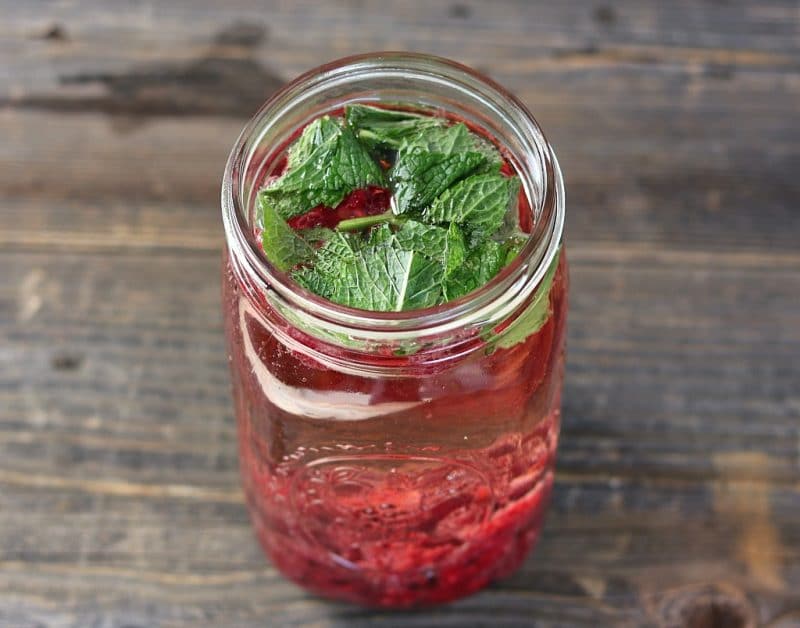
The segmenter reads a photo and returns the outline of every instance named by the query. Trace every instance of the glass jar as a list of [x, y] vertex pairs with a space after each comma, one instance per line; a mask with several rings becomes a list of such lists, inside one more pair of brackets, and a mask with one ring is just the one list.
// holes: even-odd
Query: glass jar
[[[558, 163], [539, 126], [521, 103], [498, 85], [465, 67], [443, 59], [403, 53], [382, 53], [343, 59], [304, 74], [271, 98], [248, 124], [234, 146], [224, 174], [222, 204], [226, 241], [223, 283], [224, 315], [238, 427], [241, 472], [247, 501], [258, 538], [272, 561], [287, 577], [319, 594], [369, 605], [403, 607], [442, 602], [466, 595], [517, 568], [537, 539], [551, 488], [559, 425], [567, 299], [567, 266], [561, 242], [564, 217], [564, 190]], [[497, 140], [520, 177], [527, 199], [532, 235], [520, 255], [486, 286], [458, 300], [427, 310], [381, 313], [345, 308], [306, 292], [268, 262], [255, 236], [253, 214], [257, 189], [296, 131], [319, 115], [338, 111], [349, 101], [411, 103], [459, 118]]]

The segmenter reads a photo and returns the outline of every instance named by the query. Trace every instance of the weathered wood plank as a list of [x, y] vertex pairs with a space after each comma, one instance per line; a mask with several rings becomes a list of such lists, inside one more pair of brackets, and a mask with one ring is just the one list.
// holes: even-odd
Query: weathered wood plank
[[[690, 616], [738, 625], [791, 626], [800, 618], [800, 421], [799, 186], [800, 18], [796, 2], [542, 3], [294, 2], [291, 6], [251, 0], [114, 4], [89, 2], [0, 3], [0, 193], [0, 626], [408, 626], [684, 625]], [[233, 422], [219, 315], [219, 179], [226, 153], [245, 118], [282, 81], [318, 63], [352, 52], [396, 48], [447, 55], [482, 68], [523, 97], [548, 131], [567, 174], [572, 281], [569, 358], [558, 481], [540, 550], [514, 577], [469, 600], [432, 611], [396, 615], [330, 604], [306, 596], [266, 564], [251, 534], [238, 483]]]
[[[224, 616], [251, 626], [267, 613], [289, 625], [353, 625], [378, 616], [311, 603], [262, 562], [241, 506], [235, 464], [234, 438], [217, 310], [216, 254], [141, 256], [135, 253], [109, 256], [79, 254], [6, 254], [0, 289], [5, 337], [0, 379], [11, 402], [0, 411], [1, 513], [20, 512], [0, 519], [0, 583], [22, 601], [13, 622], [41, 613], [57, 625], [75, 625], [105, 615], [102, 606], [80, 607], [103, 582], [108, 613], [118, 618], [136, 590], [131, 621], [215, 625]], [[795, 394], [798, 317], [794, 255], [707, 255], [666, 251], [670, 266], [639, 249], [607, 251], [577, 246], [573, 258], [572, 342], [559, 482], [550, 523], [537, 557], [515, 578], [478, 597], [434, 615], [410, 615], [403, 625], [478, 625], [490, 605], [501, 604], [507, 625], [521, 625], [534, 605], [539, 624], [647, 622], [645, 599], [660, 600], [666, 589], [721, 578], [752, 594], [790, 587], [798, 554]], [[60, 618], [35, 601], [42, 594], [64, 614]], [[688, 282], [687, 298], [674, 302], [673, 295]], [[756, 319], [747, 316], [760, 303], [769, 304]], [[31, 368], [14, 369], [24, 352]], [[763, 339], [781, 338], [766, 354]], [[728, 383], [750, 381], [738, 394]]]
[[[743, 485], [717, 493], [638, 482], [617, 483], [610, 494], [606, 482], [575, 483], [561, 480], [538, 554], [516, 576], [477, 597], [423, 617], [443, 622], [420, 625], [451, 625], [458, 620], [471, 622], [499, 604], [511, 623], [534, 615], [546, 624], [550, 604], [561, 620], [609, 621], [633, 614], [641, 625], [649, 607], [657, 607], [665, 593], [680, 587], [698, 586], [715, 577], [751, 594], [759, 601], [767, 618], [777, 612], [770, 595], [780, 595], [782, 573], [790, 573], [797, 561], [797, 553], [764, 542], [769, 533], [790, 536], [799, 530], [796, 513], [778, 507], [781, 524], [774, 529], [764, 522], [764, 495], [777, 504], [793, 495]], [[308, 599], [264, 563], [240, 508], [220, 508], [200, 501], [182, 507], [180, 500], [105, 498], [99, 506], [111, 516], [87, 516], [79, 493], [37, 494], [63, 507], [51, 510], [22, 536], [18, 527], [0, 530], [4, 542], [18, 548], [0, 563], [0, 582], [33, 609], [42, 593], [63, 612], [83, 611], [75, 601], [91, 596], [101, 581], [105, 595], [100, 607], [117, 608], [133, 597], [133, 608], [141, 614], [146, 599], [156, 613], [176, 613], [184, 621], [193, 615], [205, 626], [226, 617], [240, 617], [248, 626], [273, 613], [302, 625], [317, 618], [392, 616], [385, 614], [369, 614], [346, 607], [324, 605]], [[645, 509], [648, 513], [631, 526], [630, 513]], [[784, 600], [797, 603], [791, 591], [784, 591]], [[756, 541], [757, 555], [748, 548]]]
[[[583, 239], [671, 244], [706, 250], [722, 248], [765, 247], [795, 250], [800, 218], [792, 203], [800, 194], [796, 173], [800, 162], [796, 127], [787, 126], [790, 114], [777, 111], [757, 116], [731, 109], [711, 112], [690, 106], [665, 122], [662, 109], [628, 113], [621, 104], [605, 111], [599, 120], [596, 111], [559, 113], [553, 108], [538, 107], [556, 145], [567, 179], [569, 194], [568, 234]], [[106, 120], [92, 115], [11, 112], [0, 118], [7, 140], [0, 147], [0, 183], [8, 198], [0, 213], [0, 238], [3, 244], [60, 246], [93, 238], [100, 245], [159, 245], [201, 247], [217, 246], [219, 184], [228, 149], [242, 122], [214, 118], [158, 119], [125, 134], [113, 130]], [[598, 85], [588, 82], [573, 98], [583, 103]], [[752, 93], [771, 99], [768, 82]], [[706, 103], [735, 96], [708, 93]], [[777, 102], [800, 99], [800, 92], [781, 97], [778, 91]], [[36, 132], [44, 126], [52, 133], [46, 138]], [[747, 125], [748, 133], [736, 131], [737, 125]], [[618, 125], [622, 118], [628, 118], [626, 129]], [[670, 146], [668, 151], [654, 150], [654, 146]]]
[[[796, 476], [798, 349], [800, 345], [800, 310], [795, 296], [800, 290], [796, 256], [668, 255], [669, 267], [641, 252], [621, 250], [610, 260], [591, 250], [584, 254], [578, 241], [574, 251], [569, 373], [565, 398], [565, 445], [561, 457], [566, 469], [619, 474], [630, 468], [657, 474], [717, 475], [719, 470], [709, 455], [749, 449], [754, 443], [772, 458], [764, 468], [739, 469], [739, 473], [787, 481]], [[12, 432], [0, 441], [6, 468], [18, 461], [20, 472], [41, 467], [42, 459], [68, 462], [69, 471], [81, 475], [116, 454], [132, 482], [163, 474], [168, 467], [182, 473], [211, 464], [234, 468], [232, 422], [218, 309], [217, 255], [141, 257], [135, 254], [108, 256], [7, 254], [0, 257], [11, 271], [0, 278], [1, 328], [6, 339], [0, 359], [0, 423]], [[69, 430], [78, 430], [75, 443], [68, 440]], [[160, 438], [169, 438], [167, 447], [158, 446]], [[28, 368], [17, 368], [24, 355]], [[134, 451], [125, 455], [126, 439]]]
[[[789, 3], [752, 8], [730, 5], [684, 6], [674, 9], [567, 6], [557, 9], [512, 2], [513, 12], [527, 17], [535, 30], [521, 43], [512, 38], [526, 20], [509, 20], [507, 14], [478, 7], [449, 11], [434, 4], [418, 13], [397, 5], [402, 37], [425, 36], [463, 55], [472, 40], [485, 47], [486, 41], [463, 36], [456, 42], [420, 28], [418, 22], [452, 22], [457, 29], [482, 32], [503, 49], [494, 54], [480, 53], [487, 70], [526, 100], [547, 129], [559, 152], [570, 192], [569, 231], [576, 237], [596, 240], [667, 243], [704, 248], [749, 246], [794, 249], [800, 220], [791, 202], [798, 197], [799, 126], [791, 124], [798, 100], [798, 55], [772, 59], [732, 49], [726, 61], [718, 46], [733, 31], [796, 34], [798, 20]], [[64, 39], [23, 39], [48, 11], [12, 10], [7, 36], [48, 55], [32, 63], [56, 69], [45, 87], [35, 82], [40, 73], [9, 69], [7, 108], [0, 122], [6, 141], [0, 147], [0, 187], [17, 200], [45, 198], [57, 204], [7, 205], [0, 216], [2, 241], [13, 246], [118, 243], [127, 241], [134, 246], [216, 246], [212, 238], [220, 174], [228, 148], [245, 118], [279, 82], [271, 66], [285, 79], [323, 58], [303, 64], [284, 57], [299, 54], [296, 46], [275, 45], [254, 25], [227, 28], [213, 6], [188, 25], [185, 16], [199, 9], [193, 5], [144, 5], [130, 10], [125, 30], [102, 8], [48, 7], [80, 27], [66, 49], [56, 52]], [[380, 28], [378, 18], [366, 8], [342, 7], [305, 12], [260, 12], [281, 24], [282, 34], [304, 19], [310, 42], [329, 55], [344, 54], [327, 41], [359, 15], [372, 28], [355, 28], [353, 38]], [[659, 53], [584, 51], [587, 39], [662, 37], [689, 15], [695, 16], [681, 37], [691, 50], [665, 40]], [[524, 45], [541, 46], [540, 30], [554, 29], [554, 12], [568, 16], [555, 31], [566, 41], [574, 34], [577, 51], [528, 55]], [[190, 223], [177, 213], [177, 231], [164, 230], [154, 205], [168, 203], [171, 214], [176, 201], [189, 212], [196, 203], [204, 209]], [[107, 71], [98, 66], [117, 54], [126, 57], [119, 68]], [[129, 226], [120, 213], [131, 206], [140, 224]], [[109, 224], [93, 239], [82, 231], [97, 224]], [[255, 4], [236, 9], [252, 19]], [[75, 71], [86, 79], [75, 93]], [[512, 39], [490, 35], [502, 27]], [[76, 64], [73, 70], [58, 70], [60, 62]], [[607, 28], [609, 10], [614, 16], [612, 30]], [[145, 47], [149, 58], [137, 57]], [[157, 19], [160, 29], [148, 28]]]
[[[574, 259], [570, 366], [565, 403], [565, 443], [561, 459], [565, 469], [624, 475], [626, 468], [657, 474], [718, 475], [713, 456], [749, 449], [754, 444], [771, 459], [764, 466], [744, 468], [734, 465], [724, 471], [786, 481], [796, 477], [798, 349], [800, 314], [795, 296], [800, 288], [794, 258], [773, 264], [767, 255], [756, 265], [738, 269], [729, 257], [723, 266], [712, 255], [704, 263], [674, 255], [669, 269], [640, 257], [634, 263], [583, 261], [578, 247]], [[90, 257], [72, 254], [59, 255], [3, 255], [14, 270], [0, 281], [4, 343], [0, 372], [5, 409], [0, 410], [0, 425], [6, 421], [13, 434], [26, 416], [36, 437], [22, 435], [0, 442], [5, 466], [19, 471], [42, 470], [42, 459], [68, 463], [66, 474], [85, 475], [109, 458], [124, 467], [128, 481], [148, 480], [172, 468], [181, 476], [209, 465], [233, 469], [232, 426], [218, 310], [217, 257]], [[125, 455], [126, 441], [65, 440], [70, 429], [131, 440], [133, 451]], [[176, 444], [160, 449], [155, 441], [166, 436]], [[16, 366], [24, 355], [30, 367], [21, 371]]]

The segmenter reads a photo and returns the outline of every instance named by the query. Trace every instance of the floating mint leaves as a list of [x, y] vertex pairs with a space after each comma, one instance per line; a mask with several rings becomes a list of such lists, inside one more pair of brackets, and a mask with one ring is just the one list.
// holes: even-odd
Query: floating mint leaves
[[[528, 236], [517, 229], [519, 179], [500, 174], [501, 155], [494, 146], [461, 123], [454, 124], [420, 113], [353, 104], [346, 106], [343, 118], [322, 117], [309, 124], [289, 149], [286, 171], [259, 191], [258, 206], [264, 251], [277, 268], [289, 272], [298, 284], [324, 298], [349, 307], [378, 311], [398, 311], [431, 307], [463, 296], [486, 284], [519, 253]], [[334, 208], [352, 191], [366, 186], [388, 186], [392, 193], [391, 210], [377, 214], [348, 208], [335, 230], [316, 228], [294, 231], [288, 221], [319, 206]]]
[[455, 182], [465, 177], [487, 162], [481, 153], [472, 152], [448, 154], [441, 152], [429, 152], [417, 145], [408, 145], [399, 151], [397, 161], [390, 174], [395, 196], [395, 214], [403, 214], [410, 210], [423, 209]]

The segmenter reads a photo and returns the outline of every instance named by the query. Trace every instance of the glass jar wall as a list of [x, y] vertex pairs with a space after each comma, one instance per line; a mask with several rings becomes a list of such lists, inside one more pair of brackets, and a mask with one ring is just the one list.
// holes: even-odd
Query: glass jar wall
[[[515, 570], [537, 539], [553, 480], [563, 370], [567, 280], [566, 256], [562, 243], [564, 208], [563, 184], [555, 157], [535, 121], [519, 102], [492, 82], [457, 64], [420, 55], [381, 54], [346, 59], [303, 75], [268, 102], [244, 130], [228, 161], [222, 195], [226, 242], [223, 282], [223, 305], [233, 384], [243, 485], [258, 537], [273, 563], [288, 577], [320, 594], [370, 605], [403, 607], [442, 602], [466, 595]], [[268, 262], [255, 238], [253, 208], [256, 191], [294, 133], [311, 120], [353, 102], [409, 102], [465, 121], [497, 141], [522, 181], [532, 234], [519, 256], [488, 285], [461, 299], [427, 310], [393, 313], [366, 312], [335, 305], [303, 290]]]

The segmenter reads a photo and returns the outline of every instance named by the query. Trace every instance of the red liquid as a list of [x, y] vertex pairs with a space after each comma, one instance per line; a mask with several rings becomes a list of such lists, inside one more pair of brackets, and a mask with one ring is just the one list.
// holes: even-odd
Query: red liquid
[[552, 483], [559, 422], [566, 306], [566, 264], [563, 252], [550, 294], [551, 315], [543, 327], [518, 345], [487, 354], [483, 347], [441, 366], [424, 354], [392, 359], [392, 365], [406, 370], [402, 377], [385, 378], [345, 373], [310, 358], [301, 347], [289, 348], [275, 334], [268, 305], [248, 300], [228, 266], [224, 281], [224, 305], [238, 423], [241, 470], [249, 507], [260, 542], [275, 565], [288, 577], [319, 594], [375, 606], [403, 607], [443, 602], [469, 594], [516, 569], [537, 540]]
[[330, 208], [323, 206], [316, 207], [306, 213], [289, 220], [289, 225], [296, 230], [300, 230], [315, 227], [335, 228], [338, 223], [344, 220], [354, 218], [380, 214], [388, 210], [390, 206], [391, 194], [389, 190], [378, 187], [371, 187], [355, 190], [350, 194], [335, 208]]
[[[403, 376], [379, 377], [343, 372], [310, 356], [304, 346], [322, 353], [335, 351], [289, 326], [269, 308], [262, 295], [245, 294], [227, 264], [224, 280], [224, 309], [239, 433], [240, 464], [247, 501], [260, 542], [275, 566], [291, 579], [318, 594], [372, 606], [406, 607], [445, 602], [467, 595], [516, 570], [536, 542], [550, 493], [559, 427], [567, 285], [566, 259], [563, 250], [550, 293], [550, 317], [539, 331], [513, 347], [488, 352], [481, 338], [473, 337], [460, 346], [402, 357], [380, 352], [362, 358], [364, 363], [389, 365]], [[390, 201], [388, 190], [373, 188], [353, 192], [336, 208], [319, 207], [289, 221], [293, 228], [335, 227], [341, 220], [385, 212]], [[531, 212], [526, 195], [520, 191], [520, 227], [531, 230]], [[272, 175], [281, 173], [285, 162], [278, 157]], [[513, 175], [513, 167], [506, 162], [502, 172]], [[285, 145], [272, 154], [282, 155]]]

